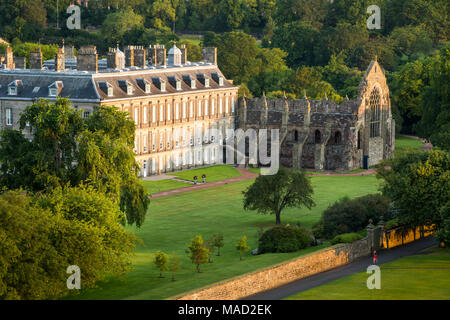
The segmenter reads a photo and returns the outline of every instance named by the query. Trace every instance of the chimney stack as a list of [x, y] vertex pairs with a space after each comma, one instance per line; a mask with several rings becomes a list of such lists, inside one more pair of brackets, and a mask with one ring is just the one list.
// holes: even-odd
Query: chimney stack
[[166, 50], [164, 45], [157, 45], [156, 52], [156, 57], [157, 57], [156, 61], [156, 65], [166, 65]]
[[17, 69], [26, 69], [26, 58], [24, 57], [14, 57], [14, 62], [16, 70]]
[[59, 48], [57, 53], [55, 57], [55, 70], [58, 72], [60, 72], [65, 70], [65, 59], [64, 46], [63, 48]]
[[30, 51], [29, 59], [30, 69], [37, 69], [41, 70], [42, 69], [42, 65], [43, 59], [42, 53], [40, 48], [38, 48], [31, 52]]
[[12, 48], [8, 46], [6, 49], [5, 58], [6, 68], [9, 69], [15, 69], [15, 66], [13, 53]]
[[149, 45], [148, 49], [147, 50], [148, 61], [149, 65], [156, 65], [156, 46], [154, 45]]
[[83, 71], [89, 71], [98, 72], [98, 58], [97, 51], [95, 46], [84, 46], [79, 49], [77, 59], [77, 66], [78, 70]]
[[206, 47], [202, 48], [202, 59], [204, 62], [211, 63], [217, 65], [217, 48], [215, 47]]
[[116, 49], [112, 48], [109, 48], [109, 51], [107, 57], [107, 68], [118, 70], [125, 68], [125, 56], [123, 52], [117, 47]]
[[187, 50], [186, 45], [182, 44], [180, 48], [179, 48], [181, 51], [181, 64], [183, 65], [187, 64]]
[[134, 51], [135, 47], [133, 46], [127, 46], [125, 49], [125, 66], [128, 67], [132, 67], [135, 65], [134, 62]]
[[144, 68], [146, 65], [146, 51], [143, 46], [136, 46], [134, 49], [134, 66], [141, 68]]

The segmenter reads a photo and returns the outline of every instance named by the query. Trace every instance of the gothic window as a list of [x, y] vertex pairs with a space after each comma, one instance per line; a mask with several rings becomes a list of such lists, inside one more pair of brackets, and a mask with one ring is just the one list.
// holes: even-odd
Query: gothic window
[[378, 89], [375, 88], [371, 93], [370, 96], [369, 105], [371, 117], [370, 120], [370, 137], [376, 137], [380, 136], [380, 114], [381, 116], [380, 107], [380, 95]]
[[341, 132], [340, 131], [336, 131], [334, 135], [334, 139], [333, 140], [334, 144], [341, 144], [342, 138]]
[[298, 132], [296, 129], [294, 132], [294, 141], [297, 142], [298, 142]]
[[316, 144], [320, 144], [322, 139], [321, 138], [321, 134], [320, 130], [316, 130], [315, 133], [314, 140]]
[[360, 131], [358, 131], [357, 136], [357, 148], [358, 150], [361, 149], [361, 135]]

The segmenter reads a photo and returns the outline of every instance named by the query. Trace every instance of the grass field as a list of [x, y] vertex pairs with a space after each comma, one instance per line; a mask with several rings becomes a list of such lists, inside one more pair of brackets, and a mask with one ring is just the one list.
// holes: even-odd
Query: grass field
[[420, 141], [415, 139], [414, 139], [402, 136], [397, 136], [395, 140], [395, 151], [404, 151], [408, 149], [419, 149], [425, 144]]
[[[133, 269], [121, 280], [115, 278], [106, 283], [100, 283], [98, 288], [84, 291], [79, 295], [68, 297], [78, 299], [163, 299], [210, 284], [262, 268], [323, 248], [324, 246], [309, 248], [300, 252], [283, 254], [268, 254], [252, 256], [250, 252], [246, 253], [243, 261], [239, 261], [239, 255], [234, 246], [238, 239], [244, 235], [248, 236], [248, 244], [254, 249], [257, 244], [257, 232], [259, 227], [271, 227], [276, 219], [273, 215], [261, 215], [254, 212], [247, 212], [242, 209], [242, 192], [253, 180], [248, 180], [201, 190], [192, 191], [152, 200], [147, 218], [141, 229], [130, 228], [143, 242], [136, 247], [136, 254], [133, 258]], [[323, 210], [334, 201], [346, 195], [352, 197], [377, 192], [377, 179], [373, 176], [341, 177], [319, 177], [310, 177], [315, 190], [314, 198], [317, 204], [311, 211], [304, 209], [287, 209], [282, 215], [282, 223], [294, 224], [300, 221], [302, 225], [309, 229], [320, 217]], [[220, 232], [224, 234], [225, 244], [220, 257], [214, 257], [214, 263], [202, 266], [202, 273], [195, 273], [195, 267], [190, 261], [185, 251], [191, 238], [200, 233], [206, 240], [210, 235]], [[154, 253], [158, 249], [170, 254], [175, 253], [181, 257], [181, 268], [177, 273], [177, 282], [170, 281], [168, 273], [165, 279], [158, 278], [159, 273], [152, 262]]]
[[140, 180], [142, 185], [146, 188], [148, 193], [152, 194], [165, 191], [182, 188], [192, 186], [191, 184], [179, 181], [177, 181], [169, 179], [163, 179], [165, 180], [152, 181], [144, 180]]
[[208, 167], [193, 169], [172, 173], [168, 174], [174, 176], [175, 176], [181, 179], [192, 181], [194, 176], [197, 176], [199, 182], [203, 181], [202, 180], [201, 176], [205, 173], [207, 182], [212, 182], [242, 176], [234, 167], [227, 165], [217, 165]]
[[203, 35], [180, 35], [179, 37], [180, 41], [187, 40], [188, 40], [198, 45], [200, 45], [203, 37], [201, 36]]
[[401, 300], [405, 299], [418, 300], [450, 300], [450, 249], [433, 248], [425, 251], [422, 254], [401, 258], [397, 260], [380, 266], [381, 270], [381, 290], [371, 290], [367, 289], [366, 282], [369, 275], [364, 272], [345, 277], [332, 282], [289, 297], [288, 300], [330, 299], [337, 300]]

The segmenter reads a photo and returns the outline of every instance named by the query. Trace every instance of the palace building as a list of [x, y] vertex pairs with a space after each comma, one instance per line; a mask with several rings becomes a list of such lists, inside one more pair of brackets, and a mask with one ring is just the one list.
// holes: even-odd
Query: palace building
[[[203, 62], [189, 62], [186, 48], [173, 46], [166, 55], [166, 48], [161, 45], [152, 45], [148, 47], [136, 46], [127, 46], [123, 52], [118, 48], [109, 49], [106, 59], [99, 60], [96, 48], [92, 46], [81, 47], [76, 56], [65, 57], [65, 47], [59, 49], [54, 60], [44, 61], [40, 50], [31, 53], [29, 57], [29, 68], [25, 69], [24, 65], [17, 69], [11, 48], [7, 48], [4, 63], [0, 72], [0, 128], [19, 128], [18, 121], [21, 113], [27, 106], [40, 99], [55, 101], [57, 97], [68, 97], [74, 107], [87, 117], [100, 105], [115, 106], [127, 113], [136, 125], [135, 147], [136, 159], [141, 167], [141, 175], [143, 176], [217, 163], [223, 149], [222, 145], [229, 129], [234, 130], [238, 90], [231, 80], [225, 79], [217, 65], [217, 48], [203, 48]], [[25, 128], [24, 133], [31, 132]]]

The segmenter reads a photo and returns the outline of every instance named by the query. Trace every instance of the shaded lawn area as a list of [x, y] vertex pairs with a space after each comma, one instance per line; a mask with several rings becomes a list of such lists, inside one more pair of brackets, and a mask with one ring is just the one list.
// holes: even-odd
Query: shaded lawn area
[[[136, 254], [133, 258], [133, 270], [124, 276], [122, 281], [115, 278], [106, 283], [99, 283], [99, 288], [83, 291], [78, 295], [71, 295], [68, 299], [163, 299], [249, 272], [276, 264], [326, 247], [328, 242], [321, 246], [308, 248], [299, 252], [291, 253], [267, 254], [252, 256], [250, 252], [245, 253], [243, 261], [239, 261], [239, 254], [234, 245], [244, 235], [248, 236], [248, 243], [253, 250], [257, 245], [257, 233], [259, 227], [267, 228], [274, 225], [275, 219], [274, 215], [262, 215], [242, 209], [242, 191], [251, 184], [252, 180], [229, 184], [153, 199], [145, 222], [141, 229], [129, 228], [144, 242], [136, 247]], [[360, 196], [377, 191], [377, 179], [373, 176], [358, 176], [354, 177], [311, 177], [315, 192], [314, 197], [318, 205], [310, 211], [306, 209], [286, 209], [281, 218], [282, 223], [294, 224], [299, 222], [308, 229], [319, 219], [323, 210], [336, 200], [346, 195], [351, 197]], [[192, 237], [200, 233], [205, 240], [215, 233], [223, 233], [225, 245], [221, 250], [221, 257], [213, 257], [213, 263], [202, 265], [202, 273], [196, 273], [195, 268], [185, 251]], [[180, 258], [180, 269], [176, 274], [176, 282], [171, 282], [169, 273], [165, 272], [166, 278], [158, 278], [159, 272], [153, 264], [153, 255], [159, 249], [169, 254], [176, 253]]]
[[381, 271], [381, 289], [377, 290], [375, 289], [371, 290], [367, 289], [366, 282], [369, 275], [365, 272], [354, 274], [292, 296], [286, 299], [291, 300], [329, 299], [340, 300], [401, 300], [405, 299], [418, 300], [446, 300], [450, 299], [450, 249], [434, 248], [425, 250], [423, 254], [401, 258], [392, 262], [380, 265]]
[[409, 149], [413, 149], [420, 150], [420, 148], [425, 144], [418, 140], [412, 138], [401, 136], [397, 136], [395, 140], [395, 151], [401, 152]]
[[144, 180], [140, 180], [142, 185], [145, 187], [148, 193], [153, 194], [165, 191], [182, 188], [192, 186], [191, 184], [179, 181], [177, 181], [169, 179], [164, 179], [166, 180], [150, 181]]
[[200, 168], [192, 169], [178, 172], [170, 173], [169, 175], [175, 176], [181, 179], [192, 181], [194, 176], [197, 176], [199, 182], [203, 181], [202, 180], [202, 175], [206, 173], [206, 181], [211, 182], [233, 178], [241, 176], [241, 175], [234, 167], [227, 165], [215, 165], [215, 166]]

